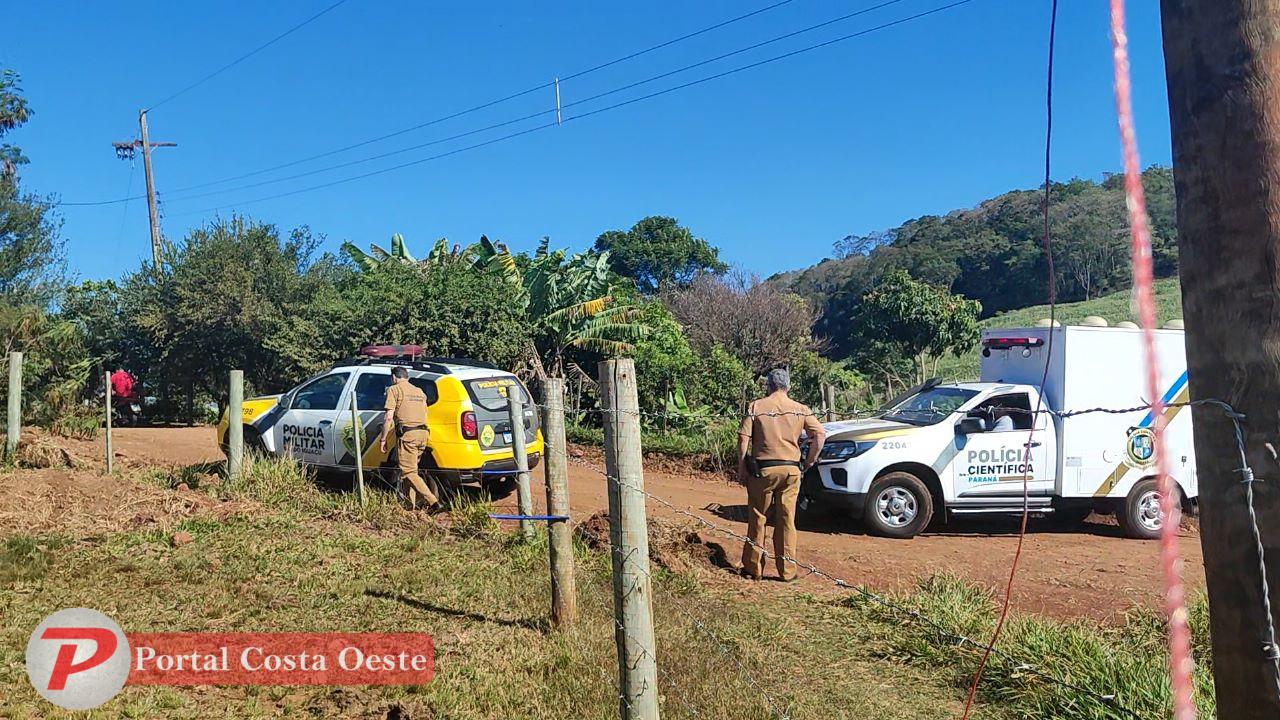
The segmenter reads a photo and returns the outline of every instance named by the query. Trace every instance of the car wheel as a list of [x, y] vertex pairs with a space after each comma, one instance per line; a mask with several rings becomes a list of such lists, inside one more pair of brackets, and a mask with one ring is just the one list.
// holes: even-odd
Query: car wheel
[[[1135, 484], [1117, 514], [1117, 519], [1126, 536], [1138, 539], [1157, 539], [1160, 535], [1164, 520], [1160, 511], [1160, 494], [1156, 478], [1147, 478]], [[1180, 493], [1175, 485], [1175, 506], [1181, 503]]]
[[261, 457], [268, 454], [265, 444], [260, 433], [250, 427], [245, 427], [243, 431], [243, 439], [245, 451], [250, 457]]
[[482, 484], [483, 490], [494, 500], [499, 500], [509, 496], [516, 490], [517, 480], [515, 476], [494, 476], [486, 477]]
[[893, 472], [876, 479], [868, 491], [863, 521], [871, 532], [887, 537], [903, 539], [914, 537], [928, 525], [933, 517], [932, 496], [925, 484], [914, 475], [904, 472]]
[[444, 471], [432, 471], [424, 468], [420, 473], [428, 487], [436, 497], [438, 502], [444, 505], [450, 505], [460, 492], [460, 485], [456, 476]]

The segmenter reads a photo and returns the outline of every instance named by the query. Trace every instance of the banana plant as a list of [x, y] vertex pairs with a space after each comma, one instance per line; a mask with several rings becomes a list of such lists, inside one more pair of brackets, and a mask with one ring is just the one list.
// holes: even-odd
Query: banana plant
[[563, 250], [549, 250], [549, 239], [544, 237], [523, 272], [508, 247], [482, 236], [478, 242], [463, 248], [456, 245], [450, 248], [446, 239], [438, 240], [424, 260], [416, 261], [409, 253], [401, 235], [395, 234], [392, 239], [390, 252], [372, 244], [367, 254], [348, 242], [341, 249], [363, 270], [372, 270], [387, 262], [411, 263], [426, 273], [454, 263], [461, 263], [510, 285], [512, 302], [517, 303], [533, 335], [532, 364], [538, 375], [564, 376], [568, 354], [574, 349], [604, 355], [624, 355], [634, 350], [634, 343], [647, 335], [649, 328], [644, 322], [641, 309], [616, 297], [608, 253], [593, 251], [569, 255]]
[[[390, 251], [386, 250], [375, 244], [370, 244], [370, 252], [366, 253], [349, 241], [344, 242], [341, 247], [342, 252], [354, 262], [362, 270], [366, 271], [375, 269], [384, 262], [400, 262], [408, 264], [413, 264], [417, 262], [408, 251], [406, 244], [402, 235], [395, 233], [391, 239]], [[442, 240], [438, 244], [446, 242]]]

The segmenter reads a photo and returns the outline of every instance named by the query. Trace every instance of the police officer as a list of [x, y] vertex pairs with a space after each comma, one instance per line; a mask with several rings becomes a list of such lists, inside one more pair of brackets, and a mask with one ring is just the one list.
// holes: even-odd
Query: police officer
[[[764, 562], [762, 551], [767, 513], [771, 506], [775, 507], [774, 557], [780, 581], [790, 582], [795, 579], [795, 565], [782, 559], [795, 557], [795, 509], [802, 472], [816, 462], [825, 439], [825, 431], [809, 408], [789, 397], [790, 379], [787, 369], [774, 369], [766, 377], [767, 396], [751, 403], [740, 427], [738, 453], [739, 461], [738, 474], [740, 482], [747, 486], [749, 510], [748, 531], [749, 542], [744, 543], [741, 574], [752, 579], [761, 579]], [[808, 456], [802, 461], [799, 442], [803, 430], [809, 439]]]
[[427, 425], [427, 401], [424, 393], [408, 381], [408, 370], [403, 367], [394, 367], [391, 372], [394, 381], [386, 393], [384, 422], [380, 445], [381, 452], [387, 452], [388, 438], [394, 427], [397, 437], [397, 449], [398, 463], [401, 474], [401, 487], [410, 499], [411, 504], [416, 505], [414, 490], [423, 497], [431, 511], [439, 511], [441, 506], [437, 498], [427, 486], [419, 474], [419, 462], [422, 452], [426, 449], [430, 435]]

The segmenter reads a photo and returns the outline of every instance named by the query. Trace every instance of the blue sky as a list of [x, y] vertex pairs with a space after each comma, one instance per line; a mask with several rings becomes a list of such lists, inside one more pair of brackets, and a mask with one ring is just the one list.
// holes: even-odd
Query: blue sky
[[[1036, 186], [1043, 171], [1044, 79], [1049, 0], [980, 0], [928, 17], [623, 108], [374, 177], [259, 203], [248, 201], [434, 155], [543, 123], [542, 119], [311, 177], [201, 198], [187, 198], [175, 190], [298, 159], [414, 125], [537, 85], [770, 4], [772, 0], [626, 3], [440, 3], [350, 0], [297, 32], [148, 115], [152, 140], [176, 140], [180, 147], [156, 151], [155, 168], [167, 236], [175, 239], [219, 213], [242, 212], [286, 229], [306, 223], [334, 250], [347, 238], [363, 246], [400, 232], [420, 251], [440, 237], [467, 243], [484, 233], [526, 250], [547, 234], [556, 246], [587, 248], [603, 230], [625, 228], [646, 214], [670, 214], [721, 248], [725, 259], [762, 275], [815, 263], [844, 235], [895, 226], [906, 219], [967, 206], [1008, 189]], [[116, 159], [110, 142], [135, 138], [138, 112], [332, 4], [332, 0], [253, 3], [143, 2], [16, 3], [4, 10], [8, 25], [0, 63], [20, 71], [35, 117], [10, 137], [33, 161], [22, 171], [26, 188], [71, 202], [114, 199], [142, 192], [142, 165]], [[1120, 168], [1105, 3], [1061, 0], [1055, 94], [1054, 177], [1095, 177]], [[565, 103], [874, 5], [878, 0], [793, 0], [788, 5], [561, 85]], [[117, 277], [150, 253], [145, 203], [61, 208], [70, 267], [84, 278]], [[1139, 140], [1144, 164], [1170, 162], [1169, 136], [1157, 1], [1130, 2], [1130, 34]], [[305, 165], [205, 190], [234, 187], [411, 146], [555, 107], [549, 88], [476, 113]], [[904, 0], [893, 6], [574, 109], [589, 110], [944, 5], [948, 0]]]

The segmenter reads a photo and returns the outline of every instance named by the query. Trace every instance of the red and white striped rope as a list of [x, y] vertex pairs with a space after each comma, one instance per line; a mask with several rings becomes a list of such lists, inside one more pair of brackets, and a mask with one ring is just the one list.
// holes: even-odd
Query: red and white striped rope
[[1146, 362], [1146, 390], [1152, 404], [1156, 468], [1161, 498], [1161, 511], [1164, 518], [1160, 540], [1160, 555], [1164, 584], [1165, 607], [1169, 623], [1169, 658], [1174, 720], [1194, 720], [1196, 712], [1192, 694], [1193, 659], [1178, 545], [1179, 530], [1177, 496], [1168, 467], [1163, 441], [1165, 423], [1164, 406], [1159, 388], [1159, 367], [1155, 349], [1156, 316], [1153, 295], [1152, 251], [1133, 116], [1124, 0], [1110, 0], [1110, 18], [1113, 54], [1115, 94], [1124, 165], [1126, 202], [1130, 220], [1133, 273]]

